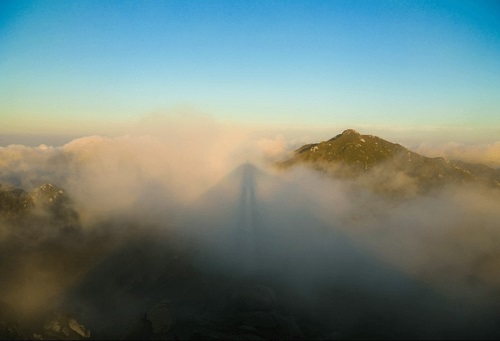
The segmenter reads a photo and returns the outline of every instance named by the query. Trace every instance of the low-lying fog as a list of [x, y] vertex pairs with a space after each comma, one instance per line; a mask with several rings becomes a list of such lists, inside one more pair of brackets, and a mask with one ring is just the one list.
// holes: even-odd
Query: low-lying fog
[[[195, 120], [162, 120], [144, 123], [134, 134], [112, 138], [93, 136], [77, 139], [60, 147], [10, 145], [0, 148], [0, 182], [28, 191], [47, 182], [65, 189], [80, 220], [70, 228], [54, 223], [27, 224], [4, 221], [0, 227], [0, 319], [14, 316], [26, 338], [32, 338], [56, 314], [69, 314], [90, 331], [90, 337], [204, 338], [457, 338], [500, 338], [500, 196], [498, 191], [468, 187], [450, 186], [430, 194], [395, 200], [372, 193], [364, 185], [368, 178], [358, 183], [336, 180], [302, 166], [283, 173], [273, 168], [273, 162], [287, 158], [296, 146], [279, 137], [263, 138], [245, 130], [199, 118]], [[152, 322], [153, 332], [144, 332], [144, 317]], [[398, 186], [411, 186], [411, 180], [398, 178]], [[269, 314], [274, 322], [265, 322]]]

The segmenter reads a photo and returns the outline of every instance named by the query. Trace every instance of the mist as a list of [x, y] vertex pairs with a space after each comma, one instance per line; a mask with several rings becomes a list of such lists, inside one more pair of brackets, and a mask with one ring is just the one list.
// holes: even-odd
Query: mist
[[[222, 124], [202, 115], [188, 118], [153, 116], [145, 119], [125, 135], [113, 137], [93, 136], [78, 138], [59, 147], [12, 145], [0, 148], [0, 183], [29, 191], [48, 182], [64, 190], [69, 199], [66, 204], [76, 220], [57, 217], [43, 206], [19, 221], [4, 219], [0, 224], [1, 319], [11, 315], [29, 339], [43, 331], [54, 331], [50, 324], [65, 315], [90, 330], [69, 335], [80, 338], [197, 338], [304, 338], [498, 338], [500, 309], [500, 229], [500, 193], [488, 188], [452, 185], [424, 194], [416, 193], [411, 177], [387, 177], [383, 170], [355, 180], [339, 180], [303, 166], [285, 172], [275, 169], [274, 162], [289, 158], [300, 139], [289, 141], [279, 134], [264, 136], [244, 126]], [[377, 186], [405, 188], [405, 195], [393, 199], [371, 190]], [[145, 319], [152, 323], [152, 331], [144, 329]]]
[[469, 144], [452, 142], [436, 144], [438, 143], [421, 143], [414, 149], [418, 153], [432, 157], [443, 156], [453, 160], [459, 160], [467, 162], [478, 163], [484, 164], [494, 168], [500, 168], [500, 141], [496, 141], [491, 143], [483, 143]]

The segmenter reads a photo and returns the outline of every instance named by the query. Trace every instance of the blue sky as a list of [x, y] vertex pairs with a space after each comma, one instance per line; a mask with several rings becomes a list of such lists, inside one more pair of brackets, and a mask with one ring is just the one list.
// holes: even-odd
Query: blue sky
[[133, 1], [4, 1], [0, 5], [0, 133], [61, 133], [85, 128], [89, 131], [100, 126], [136, 121], [150, 113], [178, 107], [189, 107], [213, 116], [218, 120], [251, 124], [323, 126], [327, 125], [417, 127], [500, 128], [500, 3], [476, 1]]

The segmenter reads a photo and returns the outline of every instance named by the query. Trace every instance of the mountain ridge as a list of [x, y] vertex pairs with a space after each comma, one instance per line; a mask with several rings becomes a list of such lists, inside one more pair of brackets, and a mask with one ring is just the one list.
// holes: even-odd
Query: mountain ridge
[[72, 206], [72, 200], [66, 193], [66, 191], [59, 187], [50, 183], [46, 183], [35, 188], [28, 192], [24, 190], [10, 185], [0, 184], [0, 220], [14, 222], [19, 222], [25, 219], [30, 219], [39, 222], [44, 221], [51, 222], [57, 222], [64, 225], [74, 225], [78, 223], [78, 214]]
[[489, 187], [500, 189], [500, 170], [496, 170], [487, 166], [472, 164], [461, 161], [451, 161], [443, 157], [426, 157], [410, 150], [399, 144], [387, 141], [377, 136], [361, 134], [353, 129], [348, 129], [328, 140], [304, 145], [296, 150], [292, 158], [277, 163], [278, 168], [285, 170], [300, 164], [305, 165], [328, 174], [336, 178], [353, 179], [366, 175], [379, 176], [381, 172], [386, 176], [398, 175], [406, 177], [416, 184], [420, 193], [451, 183], [466, 184], [477, 184]]

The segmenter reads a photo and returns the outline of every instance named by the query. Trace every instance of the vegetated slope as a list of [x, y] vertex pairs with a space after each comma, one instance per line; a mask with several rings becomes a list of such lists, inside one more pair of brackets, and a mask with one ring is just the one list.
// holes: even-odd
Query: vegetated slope
[[34, 206], [33, 198], [29, 194], [22, 190], [8, 185], [4, 185], [0, 184], [0, 216], [5, 219], [12, 219], [21, 216]]
[[77, 339], [90, 337], [90, 332], [67, 312], [59, 313], [57, 308], [64, 292], [85, 275], [85, 274], [110, 246], [110, 241], [97, 234], [84, 233], [77, 212], [73, 207], [72, 201], [63, 189], [51, 184], [44, 184], [28, 192], [10, 185], [1, 184], [0, 189], [0, 279], [0, 339]]
[[327, 141], [305, 145], [296, 150], [294, 157], [288, 160], [277, 163], [278, 167], [286, 169], [296, 165], [303, 164], [325, 172], [335, 177], [352, 179], [369, 176], [371, 180], [367, 182], [376, 191], [395, 193], [405, 193], [412, 189], [419, 194], [449, 183], [472, 183], [500, 189], [500, 171], [483, 165], [476, 165], [463, 162], [450, 161], [442, 157], [431, 158], [420, 155], [398, 144], [387, 141], [379, 137], [370, 135], [363, 135], [352, 129], [349, 129]]

